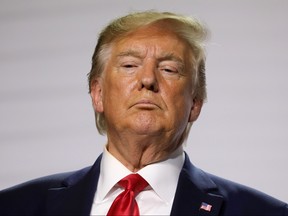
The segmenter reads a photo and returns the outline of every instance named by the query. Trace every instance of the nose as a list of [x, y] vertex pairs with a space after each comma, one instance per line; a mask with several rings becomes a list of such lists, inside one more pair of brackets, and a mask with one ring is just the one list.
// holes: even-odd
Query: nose
[[158, 84], [157, 76], [155, 66], [154, 67], [152, 63], [152, 65], [148, 65], [144, 67], [143, 68], [140, 72], [139, 75], [139, 90], [146, 89], [154, 92], [158, 92], [159, 89]]

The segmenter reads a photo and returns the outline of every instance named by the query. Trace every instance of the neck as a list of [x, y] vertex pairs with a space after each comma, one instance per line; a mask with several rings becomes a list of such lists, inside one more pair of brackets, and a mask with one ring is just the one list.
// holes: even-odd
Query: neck
[[[175, 139], [171, 141], [170, 136], [164, 137], [163, 138], [163, 134], [158, 136], [156, 135], [130, 135], [112, 136], [108, 134], [108, 139], [107, 150], [124, 165], [132, 172], [136, 172], [146, 166], [150, 164], [158, 162], [167, 159], [180, 145], [181, 147], [180, 139]], [[180, 151], [183, 151], [182, 147]]]

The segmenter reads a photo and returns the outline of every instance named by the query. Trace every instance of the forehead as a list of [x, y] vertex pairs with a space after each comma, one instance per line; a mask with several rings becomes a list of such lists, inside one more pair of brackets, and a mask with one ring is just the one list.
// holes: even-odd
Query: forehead
[[186, 61], [192, 52], [187, 42], [186, 42], [170, 30], [165, 29], [164, 27], [158, 26], [151, 26], [147, 27], [141, 28], [128, 34], [124, 37], [116, 41], [112, 49], [112, 55], [117, 55], [120, 53], [128, 52], [143, 56], [144, 57], [148, 56], [149, 57], [160, 57], [163, 55], [174, 55], [184, 61]]

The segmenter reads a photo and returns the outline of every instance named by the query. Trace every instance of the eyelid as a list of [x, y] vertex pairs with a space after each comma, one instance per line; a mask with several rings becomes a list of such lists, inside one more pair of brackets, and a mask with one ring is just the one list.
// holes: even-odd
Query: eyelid
[[163, 68], [167, 67], [167, 69], [172, 68], [170, 69], [178, 73], [183, 73], [184, 66], [183, 65], [183, 64], [177, 61], [170, 60], [166, 60], [159, 63], [159, 68]]
[[162, 69], [167, 71], [168, 70], [172, 72], [176, 72], [174, 73], [178, 72], [178, 69], [172, 66], [166, 65], [162, 65], [164, 66], [160, 66], [161, 71]]

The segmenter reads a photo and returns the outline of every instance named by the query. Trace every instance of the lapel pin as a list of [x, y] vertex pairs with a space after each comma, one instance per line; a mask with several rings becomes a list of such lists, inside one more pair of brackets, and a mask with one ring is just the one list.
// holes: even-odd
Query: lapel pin
[[208, 204], [209, 203], [202, 202], [200, 207], [199, 210], [201, 210], [202, 208], [202, 210], [210, 212], [212, 208], [212, 205]]

